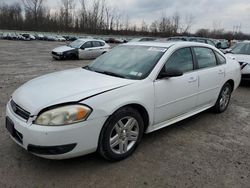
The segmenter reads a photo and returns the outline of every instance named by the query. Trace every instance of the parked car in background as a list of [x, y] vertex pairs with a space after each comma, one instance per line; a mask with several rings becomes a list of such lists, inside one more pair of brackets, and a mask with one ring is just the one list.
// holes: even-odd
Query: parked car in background
[[230, 48], [230, 44], [229, 43], [227, 40], [222, 40], [218, 41], [221, 43], [220, 49], [224, 50]]
[[16, 34], [14, 33], [8, 33], [7, 35], [7, 39], [10, 40], [18, 40], [18, 38]]
[[140, 38], [135, 38], [129, 41], [130, 42], [143, 42], [156, 41], [157, 39], [158, 38], [148, 37], [142, 37]]
[[65, 42], [66, 40], [64, 37], [57, 35], [56, 38], [57, 41]]
[[[137, 42], [120, 45], [109, 52], [101, 56], [85, 67], [54, 73], [31, 80], [15, 91], [8, 103], [6, 110], [6, 126], [13, 140], [30, 152], [41, 157], [52, 159], [62, 159], [75, 157], [97, 151], [106, 159], [114, 161], [121, 160], [131, 155], [141, 141], [144, 132], [149, 133], [170, 125], [211, 108], [218, 113], [224, 112], [228, 107], [232, 92], [238, 87], [240, 80], [240, 66], [238, 62], [230, 58], [226, 59], [222, 52], [210, 45], [199, 43], [184, 42], [166, 43], [149, 42], [145, 43]], [[79, 39], [68, 47], [74, 49], [73, 45], [78, 49], [86, 49], [93, 46], [94, 42], [105, 43], [101, 41], [96, 41]]]
[[250, 41], [243, 41], [245, 42], [240, 42], [235, 44], [231, 49], [226, 50], [226, 56], [236, 60], [240, 63], [241, 66], [242, 80], [245, 80], [250, 81]]
[[199, 37], [192, 37], [180, 36], [176, 36], [178, 37], [173, 37], [167, 38], [167, 41], [185, 41], [196, 42], [208, 44], [213, 46], [219, 49], [221, 48], [221, 43], [219, 41], [215, 42], [215, 40], [207, 38]]
[[57, 41], [57, 38], [54, 36], [50, 35], [46, 35], [45, 38], [45, 40], [50, 41]]
[[18, 40], [25, 40], [27, 39], [20, 34], [18, 34], [16, 35]]
[[20, 34], [27, 40], [36, 40], [35, 36], [27, 33], [22, 33], [24, 34]]
[[74, 41], [78, 39], [78, 37], [65, 35], [63, 37], [68, 41]]
[[123, 40], [119, 38], [106, 38], [105, 41], [106, 43], [110, 43], [119, 44], [124, 43], [124, 40]]
[[75, 41], [66, 46], [64, 46], [58, 47], [52, 50], [52, 57], [59, 60], [60, 59], [92, 59], [96, 58], [110, 50], [110, 46], [103, 41], [102, 40], [90, 39], [79, 39]]
[[37, 41], [38, 40], [46, 40], [46, 39], [45, 35], [41, 34], [36, 34], [34, 35]]

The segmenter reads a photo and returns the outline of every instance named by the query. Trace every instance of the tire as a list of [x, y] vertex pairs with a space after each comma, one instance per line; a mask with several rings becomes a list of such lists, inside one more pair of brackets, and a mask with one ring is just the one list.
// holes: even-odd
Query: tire
[[70, 60], [77, 60], [78, 58], [76, 54], [72, 53], [68, 55], [67, 55], [65, 59]]
[[228, 83], [226, 83], [222, 88], [220, 92], [219, 96], [214, 107], [213, 106], [213, 111], [216, 113], [223, 113], [227, 109], [230, 102], [232, 91], [233, 90], [231, 85]]
[[141, 116], [138, 111], [130, 107], [125, 107], [120, 109], [110, 116], [104, 125], [100, 135], [99, 141], [98, 150], [101, 156], [110, 161], [119, 161], [124, 159], [131, 155], [134, 151], [140, 142], [143, 135], [144, 129], [144, 125], [143, 120]]

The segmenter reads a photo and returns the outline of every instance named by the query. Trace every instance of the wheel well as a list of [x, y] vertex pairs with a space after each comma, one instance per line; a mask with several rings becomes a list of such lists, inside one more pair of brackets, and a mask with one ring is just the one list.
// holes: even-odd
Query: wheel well
[[131, 107], [139, 112], [143, 120], [144, 124], [144, 131], [146, 131], [149, 125], [149, 116], [147, 111], [142, 105], [136, 104], [131, 104], [127, 105], [120, 108], [127, 107]]
[[233, 91], [234, 89], [234, 81], [230, 79], [231, 80], [229, 80], [225, 83], [229, 83], [231, 86]]

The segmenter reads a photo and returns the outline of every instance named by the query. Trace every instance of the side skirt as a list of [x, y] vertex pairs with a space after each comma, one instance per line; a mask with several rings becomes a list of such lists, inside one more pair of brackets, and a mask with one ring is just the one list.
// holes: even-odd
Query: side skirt
[[212, 105], [207, 105], [201, 108], [199, 108], [195, 110], [184, 114], [173, 118], [164, 122], [154, 125], [153, 125], [149, 127], [148, 128], [146, 132], [146, 133], [150, 133], [163, 128], [178, 122], [188, 118], [195, 115], [208, 109], [214, 106]]

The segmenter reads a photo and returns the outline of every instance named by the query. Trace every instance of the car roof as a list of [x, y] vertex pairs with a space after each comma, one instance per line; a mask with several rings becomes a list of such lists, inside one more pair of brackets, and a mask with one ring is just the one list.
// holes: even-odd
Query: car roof
[[214, 47], [208, 44], [202, 43], [193, 42], [179, 41], [159, 42], [151, 41], [149, 42], [132, 42], [124, 44], [122, 44], [126, 46], [126, 45], [143, 46], [156, 47], [160, 47], [169, 48], [173, 46], [181, 46], [179, 47], [183, 46], [187, 47], [190, 46], [207, 47], [215, 49]]

